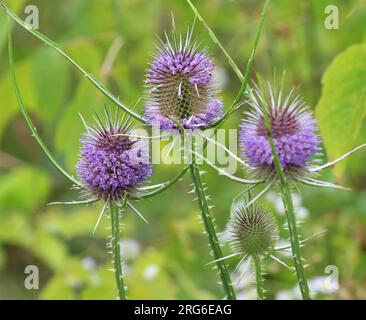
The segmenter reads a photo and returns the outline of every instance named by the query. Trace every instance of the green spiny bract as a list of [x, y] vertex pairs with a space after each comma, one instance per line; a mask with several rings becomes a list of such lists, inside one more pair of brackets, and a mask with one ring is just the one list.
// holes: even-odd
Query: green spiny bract
[[278, 237], [278, 229], [276, 221], [274, 217], [271, 213], [265, 211], [256, 204], [246, 205], [246, 203], [242, 203], [234, 209], [234, 211], [230, 220], [230, 244], [234, 252], [242, 255], [243, 256], [251, 256], [255, 255], [262, 256], [266, 255], [272, 251]]

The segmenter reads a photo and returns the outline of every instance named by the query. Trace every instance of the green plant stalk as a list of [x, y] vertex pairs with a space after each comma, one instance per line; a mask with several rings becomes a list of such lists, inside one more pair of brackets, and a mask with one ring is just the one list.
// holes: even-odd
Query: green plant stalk
[[45, 44], [53, 48], [69, 61], [75, 68], [97, 88], [104, 95], [113, 102], [119, 107], [138, 121], [146, 125], [149, 125], [145, 119], [125, 105], [116, 97], [103, 85], [91, 74], [85, 70], [74, 60], [68, 55], [54, 42], [41, 33], [34, 29], [30, 27], [21, 19], [17, 15], [4, 5], [5, 4], [0, 3], [0, 9], [3, 9], [7, 15], [22, 27], [26, 30], [32, 34]]
[[198, 200], [202, 218], [207, 236], [208, 236], [209, 241], [220, 277], [224, 291], [226, 295], [228, 300], [235, 300], [236, 296], [232, 285], [229, 273], [226, 266], [225, 262], [222, 260], [223, 256], [219, 242], [215, 229], [208, 205], [204, 187], [202, 183], [199, 171], [197, 164], [193, 160], [190, 167], [190, 171], [195, 190]]
[[189, 5], [197, 18], [203, 25], [204, 26], [213, 42], [218, 46], [223, 53], [227, 59], [229, 64], [232, 68], [235, 73], [240, 80], [241, 81], [243, 81], [243, 76], [240, 70], [237, 66], [236, 64], [227, 51], [216, 36], [215, 34], [200, 14], [197, 9], [192, 3], [190, 0], [186, 0], [186, 1]]
[[[119, 299], [126, 300], [126, 296], [123, 278], [122, 265], [121, 255], [120, 248], [120, 214], [119, 209], [116, 204], [110, 202], [109, 207], [111, 222], [111, 228], [112, 232], [111, 245], [115, 275], [115, 277], [118, 293]], [[127, 196], [125, 196], [124, 199], [122, 210], [125, 210], [126, 205], [127, 201]]]
[[135, 196], [131, 195], [130, 194], [129, 199], [133, 200], [137, 200], [150, 198], [163, 192], [168, 189], [172, 186], [183, 177], [190, 167], [190, 164], [188, 164], [174, 177], [169, 181], [168, 181], [166, 185], [161, 187], [158, 189], [145, 194]]
[[[281, 186], [281, 195], [286, 214], [290, 238], [291, 245], [295, 268], [296, 272], [301, 293], [304, 300], [310, 300], [310, 294], [302, 259], [300, 242], [298, 233], [296, 220], [295, 211], [291, 194], [288, 184], [280, 182]], [[277, 167], [277, 174], [279, 170]]]
[[14, 63], [13, 56], [13, 51], [12, 42], [11, 31], [9, 31], [8, 36], [8, 49], [9, 63], [12, 79], [13, 85], [18, 103], [22, 114], [32, 134], [36, 141], [55, 168], [65, 177], [77, 186], [81, 186], [81, 183], [74, 177], [68, 173], [66, 171], [58, 162], [49, 150], [39, 135], [24, 105], [17, 82]]
[[[5, 6], [0, 3], [0, 7], [16, 22], [43, 42], [53, 48], [66, 58], [70, 62], [90, 81], [105, 95], [128, 113], [139, 121], [146, 124], [146, 120], [125, 106], [115, 97], [101, 84], [90, 74], [88, 73], [52, 41], [37, 31], [28, 27], [20, 18]], [[229, 63], [239, 78], [242, 82], [241, 87], [235, 101], [240, 100], [244, 93], [249, 79], [250, 72], [254, 57], [255, 50], [262, 30], [265, 14], [269, 0], [266, 1], [265, 7], [262, 13], [260, 27], [258, 28], [251, 56], [248, 62], [246, 73], [246, 77], [244, 77], [228, 53], [219, 41], [213, 32], [208, 26], [190, 1], [187, 1], [199, 19], [205, 26], [208, 31], [211, 38], [220, 48], [228, 59]], [[223, 256], [217, 238], [211, 217], [209, 211], [207, 201], [197, 167], [195, 163], [192, 164], [183, 169], [179, 177], [183, 176], [183, 175], [189, 167], [192, 174], [196, 176], [201, 185], [204, 197], [202, 204], [206, 203], [203, 207], [208, 214], [209, 220], [208, 228], [213, 231], [214, 237], [212, 237], [213, 241], [216, 237], [216, 243], [211, 241], [212, 246], [216, 248], [217, 244], [219, 250], [213, 249], [214, 253], [219, 258]], [[221, 278], [227, 279], [223, 281], [224, 287], [227, 287], [228, 297], [235, 299], [235, 294], [232, 288], [231, 282], [225, 264], [217, 262], [219, 269]], [[225, 121], [230, 114], [235, 110], [236, 105], [233, 103], [223, 118], [219, 120], [221, 125]], [[51, 162], [60, 170], [58, 163], [56, 162], [46, 148], [40, 144], [47, 156], [49, 153]], [[66, 172], [61, 172], [69, 179], [74, 177], [68, 175]], [[215, 123], [216, 128], [219, 127], [219, 123]], [[162, 190], [158, 190], [159, 194]]]
[[273, 156], [273, 161], [275, 168], [279, 181], [281, 193], [282, 200], [285, 210], [287, 221], [293, 257], [296, 272], [299, 286], [302, 296], [304, 300], [309, 300], [311, 299], [302, 259], [300, 242], [298, 233], [294, 206], [292, 197], [287, 179], [282, 166], [279, 159], [278, 155], [271, 132], [271, 126], [270, 121], [267, 114], [264, 112], [268, 135], [268, 139], [272, 150]]
[[245, 75], [243, 75], [239, 68], [231, 57], [227, 51], [203, 18], [200, 14], [197, 9], [190, 0], [185, 0], [189, 5], [197, 18], [203, 25], [207, 31], [212, 41], [218, 46], [225, 56], [236, 75], [241, 82], [240, 88], [233, 102], [229, 108], [221, 118], [214, 123], [211, 127], [217, 128], [220, 124], [224, 123], [231, 114], [236, 111], [236, 109], [245, 93], [247, 90], [251, 95], [251, 89], [248, 84], [253, 64], [256, 51], [263, 29], [268, 7], [270, 0], [266, 0], [265, 4], [261, 13], [259, 25], [257, 29], [250, 56], [247, 63], [245, 71]]
[[[79, 187], [83, 187], [80, 181], [77, 180], [74, 176], [67, 172], [51, 153], [42, 139], [39, 135], [36, 128], [33, 123], [24, 105], [17, 82], [13, 57], [13, 51], [11, 31], [9, 29], [8, 36], [8, 46], [9, 64], [14, 88], [17, 100], [22, 114], [32, 134], [38, 144], [46, 156], [57, 170], [66, 178], [77, 186]], [[176, 183], [188, 170], [190, 165], [187, 165], [186, 167], [164, 186], [156, 190], [140, 196], [135, 196], [131, 195], [130, 198], [136, 200], [149, 198], [154, 196], [166, 190]], [[92, 203], [98, 201], [98, 199], [88, 199], [90, 200], [56, 203], [51, 204], [87, 204]]]
[[247, 87], [248, 87], [248, 83], [250, 78], [250, 75], [256, 51], [259, 41], [263, 29], [269, 3], [270, 0], [266, 0], [266, 1], [260, 16], [260, 20], [259, 25], [257, 29], [250, 57], [249, 57], [246, 68], [244, 77], [242, 81], [240, 89], [231, 106], [228, 111], [228, 116], [229, 116], [235, 107], [241, 100], [244, 94]]
[[256, 283], [257, 296], [258, 300], [264, 300], [263, 280], [261, 268], [261, 264], [260, 257], [257, 255], [252, 256], [255, 271]]
[[[194, 148], [194, 143], [192, 146], [192, 159], [191, 163], [187, 167], [189, 168], [192, 180], [199, 205], [201, 211], [201, 215], [213, 254], [220, 277], [224, 291], [226, 295], [228, 300], [236, 300], [236, 296], [231, 281], [230, 276], [225, 263], [222, 258], [223, 256], [217, 235], [215, 229], [213, 221], [210, 213], [210, 209], [208, 204], [205, 189], [202, 183], [201, 178], [198, 167], [195, 161]], [[184, 135], [185, 131], [183, 126], [177, 120], [173, 118], [168, 118], [176, 123], [180, 131], [182, 138], [183, 147], [183, 151], [186, 152]], [[205, 143], [203, 149], [208, 145]]]

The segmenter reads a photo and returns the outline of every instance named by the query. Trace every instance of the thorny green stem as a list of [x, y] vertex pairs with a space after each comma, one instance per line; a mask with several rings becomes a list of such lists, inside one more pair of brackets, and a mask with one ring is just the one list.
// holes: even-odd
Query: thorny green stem
[[[226, 120], [232, 112], [236, 110], [237, 104], [239, 103], [247, 88], [256, 48], [259, 40], [263, 25], [269, 0], [267, 0], [261, 16], [260, 25], [257, 31], [251, 55], [246, 68], [245, 77], [241, 72], [226, 50], [192, 4], [190, 0], [186, 0], [198, 18], [204, 25], [213, 41], [218, 45], [228, 59], [229, 63], [242, 83], [239, 91], [233, 103], [225, 115], [214, 124], [215, 132]], [[89, 74], [52, 41], [37, 31], [28, 27], [22, 20], [5, 6], [1, 5], [0, 7], [15, 21], [43, 42], [53, 48], [66, 58], [70, 62], [90, 81], [105, 95], [132, 116], [142, 123], [146, 124], [146, 120], [125, 106], [116, 98], [101, 84], [90, 74]], [[205, 193], [196, 163], [193, 161], [189, 166], [185, 167], [178, 179], [179, 179], [189, 167], [201, 209], [203, 219], [213, 252], [216, 260], [222, 258], [222, 254], [211, 216], [209, 210]], [[110, 207], [112, 222], [112, 228], [113, 234], [118, 234], [118, 237], [113, 237], [112, 242], [112, 247], [115, 257], [115, 262], [119, 261], [116, 266], [116, 274], [119, 293], [121, 299], [125, 297], [122, 274], [122, 270], [119, 251], [119, 243], [114, 242], [119, 236], [119, 222], [118, 209], [111, 204]], [[229, 274], [223, 261], [221, 259], [217, 264], [225, 291], [229, 299], [235, 299], [235, 294], [230, 279]], [[69, 179], [75, 179], [63, 170], [53, 158], [46, 148], [41, 139], [39, 143], [46, 154], [54, 165]], [[35, 130], [30, 121], [30, 126], [33, 134], [32, 128]], [[206, 141], [204, 148], [208, 145]], [[158, 194], [162, 191], [158, 189]], [[78, 184], [77, 180], [73, 181]], [[116, 249], [118, 253], [116, 256]]]
[[[63, 56], [71, 63], [90, 81], [105, 95], [132, 116], [140, 122], [146, 124], [146, 120], [124, 105], [115, 97], [101, 84], [91, 75], [89, 74], [51, 40], [36, 30], [32, 29], [15, 14], [4, 5], [0, 3], [0, 9], [4, 10], [8, 16], [47, 45], [51, 46]], [[211, 30], [197, 10], [189, 0], [187, 0], [198, 19], [203, 23], [208, 31], [210, 36], [214, 43], [216, 43], [226, 56], [231, 66], [234, 70], [238, 77], [242, 82], [240, 90], [237, 97], [243, 95], [248, 82], [256, 47], [259, 40], [263, 25], [268, 2], [269, 0], [266, 3], [261, 16], [260, 28], [258, 28], [251, 56], [246, 69], [246, 73], [247, 77], [244, 77], [240, 70], [218, 39], [212, 30]], [[49, 153], [39, 136], [37, 134], [36, 138], [43, 150], [58, 170], [67, 178], [79, 186], [80, 184], [75, 178], [70, 175], [59, 165], [50, 152]], [[215, 132], [227, 119], [230, 114], [235, 111], [237, 106], [234, 103], [225, 114], [225, 115], [211, 126], [215, 128]], [[149, 197], [159, 193], [167, 188], [163, 188], [145, 196]], [[178, 179], [185, 174], [187, 167], [182, 170], [181, 175]], [[32, 128], [36, 131], [32, 123], [30, 122]], [[205, 142], [204, 149], [207, 145], [207, 142]], [[170, 187], [173, 183], [167, 187]]]
[[261, 264], [260, 257], [257, 255], [252, 256], [255, 272], [256, 282], [257, 296], [258, 300], [264, 300], [263, 280], [261, 268]]
[[[223, 256], [217, 235], [215, 229], [213, 221], [211, 216], [206, 194], [205, 193], [205, 189], [202, 183], [200, 173], [197, 165], [195, 161], [194, 148], [194, 143], [192, 146], [192, 159], [191, 163], [188, 167], [190, 171], [191, 176], [201, 211], [201, 215], [213, 254], [216, 265], [218, 269], [221, 281], [224, 291], [226, 295], [228, 300], [236, 300], [235, 292], [233, 288], [228, 270], [227, 270], [225, 262], [222, 260]], [[184, 137], [185, 131], [182, 125], [177, 121], [173, 118], [169, 118], [175, 123], [176, 123], [180, 131], [182, 137], [183, 149], [185, 153], [185, 141]], [[207, 143], [204, 143], [204, 149], [207, 145]]]
[[223, 256], [219, 241], [217, 236], [207, 200], [204, 187], [202, 183], [201, 178], [197, 164], [195, 163], [194, 154], [192, 152], [192, 163], [190, 167], [190, 171], [195, 190], [201, 211], [201, 214], [205, 229], [206, 233], [208, 237], [209, 241], [220, 277], [224, 291], [226, 295], [228, 300], [236, 300], [236, 296], [231, 281], [229, 273], [226, 266], [225, 262], [222, 260]]
[[[231, 281], [229, 273], [226, 266], [225, 262], [222, 260], [223, 256], [218, 238], [215, 229], [213, 221], [211, 216], [206, 194], [205, 189], [202, 183], [200, 173], [197, 165], [195, 161], [194, 148], [194, 143], [192, 146], [192, 159], [191, 163], [188, 167], [190, 171], [191, 176], [197, 198], [201, 212], [201, 215], [213, 254], [220, 277], [223, 288], [228, 300], [236, 300], [236, 296]], [[184, 137], [185, 131], [182, 125], [177, 121], [173, 118], [169, 118], [175, 123], [176, 123], [180, 131], [182, 137], [183, 149], [185, 153], [185, 141]], [[207, 143], [204, 143], [204, 149], [207, 145]]]
[[[115, 277], [117, 286], [118, 294], [119, 299], [126, 300], [126, 296], [123, 278], [122, 264], [120, 248], [120, 209], [116, 204], [110, 202], [109, 206], [111, 222], [112, 233], [111, 242], [111, 247], [113, 258]], [[127, 202], [127, 196], [125, 195], [122, 208], [121, 209], [123, 211], [125, 210]]]
[[[197, 197], [201, 211], [201, 215], [213, 254], [220, 277], [223, 288], [228, 300], [236, 300], [236, 296], [231, 281], [229, 273], [226, 266], [225, 262], [222, 260], [223, 256], [218, 238], [215, 229], [213, 221], [211, 216], [206, 194], [205, 189], [202, 183], [200, 173], [197, 165], [195, 161], [194, 148], [194, 143], [192, 146], [192, 160], [189, 166], [190, 173]], [[185, 141], [184, 137], [185, 131], [182, 125], [177, 121], [173, 118], [169, 118], [176, 123], [180, 131], [182, 137], [183, 149], [185, 153]], [[208, 143], [204, 144], [204, 148], [208, 145], [206, 144]]]
[[311, 299], [304, 268], [301, 253], [301, 249], [296, 220], [295, 210], [291, 193], [289, 185], [285, 174], [282, 166], [279, 159], [272, 134], [271, 125], [270, 120], [267, 113], [264, 111], [265, 120], [268, 133], [268, 139], [272, 150], [273, 156], [273, 161], [275, 168], [279, 181], [281, 193], [282, 200], [285, 210], [287, 220], [292, 251], [295, 268], [301, 293], [304, 300], [309, 300]]

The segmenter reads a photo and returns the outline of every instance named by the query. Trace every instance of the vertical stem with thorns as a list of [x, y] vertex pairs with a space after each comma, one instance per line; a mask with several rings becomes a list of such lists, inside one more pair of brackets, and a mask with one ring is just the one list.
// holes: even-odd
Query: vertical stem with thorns
[[295, 211], [291, 194], [290, 190], [286, 181], [284, 185], [281, 181], [281, 193], [283, 204], [285, 209], [288, 226], [292, 251], [296, 273], [297, 275], [300, 289], [303, 299], [310, 300], [310, 295], [304, 268], [301, 253], [301, 249], [296, 220]]
[[[122, 264], [120, 248], [120, 208], [115, 204], [111, 202], [109, 205], [111, 224], [112, 235], [111, 240], [111, 246], [113, 258], [114, 267], [116, 283], [117, 284], [118, 296], [120, 300], [126, 300], [126, 296], [123, 278]], [[127, 197], [125, 195], [122, 210], [125, 210], [126, 205], [127, 201]]]
[[273, 156], [273, 161], [274, 165], [279, 181], [281, 193], [282, 200], [284, 207], [286, 215], [292, 251], [295, 269], [297, 274], [298, 282], [301, 293], [304, 300], [309, 300], [311, 299], [308, 285], [305, 273], [305, 270], [302, 259], [300, 242], [298, 232], [294, 206], [292, 197], [289, 185], [287, 179], [280, 161], [277, 152], [272, 134], [271, 123], [268, 114], [264, 113], [265, 117], [266, 125], [268, 133], [268, 139], [272, 150]]
[[256, 282], [257, 296], [258, 300], [264, 300], [263, 278], [262, 275], [261, 264], [260, 257], [257, 255], [252, 256], [255, 272]]
[[224, 291], [226, 295], [228, 300], [235, 300], [236, 296], [231, 282], [230, 276], [225, 263], [222, 259], [223, 255], [215, 229], [213, 221], [211, 216], [206, 194], [205, 191], [197, 164], [195, 163], [194, 152], [192, 152], [192, 164], [190, 168], [190, 172], [199, 204], [201, 211], [202, 218], [207, 236], [208, 236], [209, 241], [218, 270], [221, 280]]

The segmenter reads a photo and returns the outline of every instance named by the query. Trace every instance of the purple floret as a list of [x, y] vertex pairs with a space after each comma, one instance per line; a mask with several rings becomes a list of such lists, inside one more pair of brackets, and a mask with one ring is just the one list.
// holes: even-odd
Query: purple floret
[[[299, 99], [295, 99], [292, 105], [284, 107], [281, 105], [270, 105], [268, 110], [271, 124], [271, 130], [275, 145], [281, 164], [285, 171], [291, 175], [291, 171], [306, 169], [312, 157], [318, 153], [320, 144], [320, 140], [317, 131], [317, 126], [312, 114], [301, 104]], [[263, 172], [269, 172], [273, 171], [273, 157], [271, 147], [268, 138], [268, 133], [260, 106], [255, 105], [254, 111], [247, 113], [246, 119], [242, 122], [239, 136], [242, 156], [246, 158], [251, 166], [258, 170], [265, 169]], [[260, 175], [259, 171], [256, 175]]]
[[210, 84], [215, 66], [205, 52], [196, 53], [189, 50], [183, 51], [184, 50], [176, 52], [169, 52], [161, 51], [161, 54], [156, 57], [150, 64], [151, 68], [147, 75], [146, 83], [153, 85], [152, 91], [157, 88], [158, 85], [165, 82], [166, 76], [173, 75], [185, 77], [189, 83], [193, 85], [198, 84], [196, 85]]
[[[199, 129], [205, 129], [222, 115], [223, 105], [219, 99], [213, 99], [207, 106], [206, 112], [196, 115], [192, 115], [189, 117], [181, 120], [181, 125], [186, 129], [192, 129], [190, 130]], [[178, 128], [177, 124], [173, 121], [166, 117], [162, 116], [158, 114], [150, 114], [149, 119], [150, 123], [157, 127], [160, 127], [161, 130], [170, 131], [177, 130]]]
[[128, 136], [115, 136], [123, 131], [118, 128], [113, 130], [107, 129], [93, 133], [89, 132], [81, 139], [82, 148], [80, 153], [81, 158], [76, 167], [80, 177], [88, 191], [93, 195], [99, 199], [114, 201], [121, 200], [126, 192], [132, 192], [137, 185], [151, 175], [152, 171], [151, 165], [148, 162], [146, 151], [143, 146], [139, 141], [132, 141]]
[[169, 41], [161, 48], [157, 52], [154, 59], [150, 64], [150, 68], [147, 73], [146, 78], [147, 96], [145, 110], [145, 115], [149, 122], [155, 126], [159, 127], [163, 130], [177, 130], [178, 126], [172, 119], [179, 122], [181, 126], [187, 129], [207, 128], [217, 119], [221, 116], [223, 105], [220, 100], [216, 97], [217, 91], [214, 84], [213, 77], [215, 66], [205, 51], [198, 51], [196, 46], [191, 46], [189, 42], [191, 38], [187, 35], [185, 45], [172, 45]]

